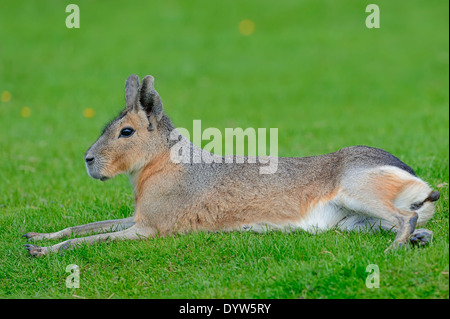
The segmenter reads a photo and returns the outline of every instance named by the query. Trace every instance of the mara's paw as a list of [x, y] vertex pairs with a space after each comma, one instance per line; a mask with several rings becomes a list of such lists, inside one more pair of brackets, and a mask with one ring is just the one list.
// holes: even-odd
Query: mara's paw
[[44, 235], [40, 233], [33, 232], [29, 232], [21, 236], [24, 237], [28, 240], [32, 240], [35, 241], [40, 240], [44, 238]]
[[28, 250], [28, 252], [31, 256], [38, 257], [46, 254], [47, 250], [45, 247], [42, 247], [30, 244], [24, 244], [26, 245], [22, 245]]
[[432, 242], [431, 241], [433, 237], [433, 232], [429, 230], [425, 229], [416, 229], [411, 235], [409, 239], [411, 244], [420, 246], [424, 246], [430, 242]]

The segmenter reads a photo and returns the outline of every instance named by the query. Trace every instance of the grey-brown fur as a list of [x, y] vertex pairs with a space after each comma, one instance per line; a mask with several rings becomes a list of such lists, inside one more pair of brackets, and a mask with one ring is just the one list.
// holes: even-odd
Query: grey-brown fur
[[[153, 77], [147, 75], [140, 84], [137, 76], [131, 75], [126, 83], [126, 107], [119, 117], [108, 125], [101, 136], [88, 150], [85, 157], [88, 173], [93, 178], [105, 180], [121, 173], [128, 173], [135, 196], [136, 208], [133, 217], [96, 223], [68, 228], [56, 233], [44, 234], [31, 232], [23, 235], [28, 239], [60, 238], [95, 230], [103, 234], [73, 239], [48, 247], [25, 245], [31, 255], [38, 256], [65, 248], [74, 248], [78, 243], [108, 240], [139, 239], [153, 236], [202, 230], [209, 231], [221, 231], [246, 230], [263, 231], [269, 229], [289, 230], [296, 227], [310, 231], [319, 231], [334, 227], [351, 230], [369, 231], [384, 228], [397, 232], [397, 236], [391, 247], [396, 248], [404, 245], [410, 240], [415, 243], [423, 244], [431, 239], [432, 232], [423, 229], [415, 230], [416, 224], [423, 225], [432, 217], [434, 210], [432, 201], [437, 200], [438, 196], [428, 185], [417, 177], [412, 169], [394, 156], [380, 149], [363, 146], [348, 147], [327, 155], [299, 158], [278, 158], [278, 170], [273, 174], [260, 174], [260, 163], [249, 163], [247, 157], [244, 164], [228, 163], [222, 158], [202, 150], [180, 135], [178, 139], [172, 139], [174, 126], [163, 110], [161, 99], [154, 88]], [[220, 163], [192, 163], [175, 163], [170, 156], [171, 149], [177, 142], [190, 146], [191, 159], [204, 155], [218, 159]], [[133, 128], [134, 134], [128, 137], [123, 136], [124, 128]]]

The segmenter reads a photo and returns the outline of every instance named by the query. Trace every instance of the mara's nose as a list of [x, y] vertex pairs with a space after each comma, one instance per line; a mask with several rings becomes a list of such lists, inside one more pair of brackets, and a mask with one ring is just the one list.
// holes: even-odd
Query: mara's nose
[[88, 157], [88, 155], [85, 159], [85, 160], [88, 165], [92, 165], [94, 162], [94, 157]]

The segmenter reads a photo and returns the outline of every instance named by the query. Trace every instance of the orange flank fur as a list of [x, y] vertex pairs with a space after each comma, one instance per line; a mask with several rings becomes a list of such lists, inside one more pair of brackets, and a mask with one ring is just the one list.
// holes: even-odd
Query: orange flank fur
[[200, 198], [196, 198], [192, 205], [180, 215], [173, 230], [175, 232], [185, 232], [201, 230], [220, 230], [225, 231], [241, 229], [245, 225], [267, 224], [283, 226], [290, 224], [295, 224], [305, 218], [314, 207], [325, 204], [333, 199], [338, 193], [340, 189], [323, 188], [317, 187], [308, 189], [308, 194], [304, 196], [299, 196], [302, 192], [296, 184], [289, 188], [273, 189], [268, 189], [264, 192], [257, 188], [247, 188], [245, 198], [239, 199], [241, 186], [237, 183], [230, 185], [219, 183], [215, 187], [206, 193]]
[[412, 179], [403, 179], [396, 174], [388, 173], [381, 173], [372, 179], [372, 189], [381, 200], [390, 208], [395, 209], [393, 202], [396, 197], [407, 187], [416, 184], [421, 185], [423, 182]]

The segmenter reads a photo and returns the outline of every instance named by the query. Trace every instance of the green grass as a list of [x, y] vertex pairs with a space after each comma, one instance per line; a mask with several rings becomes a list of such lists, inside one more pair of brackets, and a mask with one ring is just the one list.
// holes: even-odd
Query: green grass
[[[449, 298], [449, 229], [448, 5], [447, 1], [377, 1], [381, 12], [381, 29], [370, 30], [365, 27], [365, 3], [357, 1], [166, 1], [150, 2], [116, 1], [107, 2], [78, 1], [81, 12], [81, 29], [65, 28], [65, 1], [0, 1], [0, 92], [11, 92], [11, 101], [0, 102], [0, 297], [5, 298], [134, 298]], [[50, 232], [74, 225], [131, 215], [133, 211], [133, 193], [125, 176], [103, 183], [90, 179], [85, 172], [83, 155], [107, 122], [115, 116], [124, 105], [124, 81], [131, 73], [153, 74], [166, 111], [176, 126], [192, 129], [192, 119], [202, 119], [202, 128], [217, 127], [223, 132], [226, 127], [278, 127], [279, 156], [307, 156], [331, 152], [350, 145], [363, 144], [386, 149], [407, 163], [442, 196], [436, 207], [436, 215], [426, 226], [436, 234], [429, 247], [383, 254], [395, 235], [387, 233], [374, 235], [329, 231], [319, 235], [272, 233], [200, 233], [130, 242], [103, 243], [41, 258], [30, 258], [22, 246], [25, 242], [21, 235], [27, 231]], [[78, 264], [81, 275], [79, 289], [65, 288], [66, 268], [68, 264]], [[365, 284], [368, 264], [378, 264], [380, 271], [380, 289], [368, 289]], [[238, 24], [244, 18], [255, 22], [255, 32], [248, 37], [239, 33]], [[87, 107], [95, 110], [95, 117], [85, 119], [83, 112]], [[25, 105], [31, 109], [30, 117], [21, 117], [21, 110]], [[57, 243], [48, 239], [43, 245]]]

